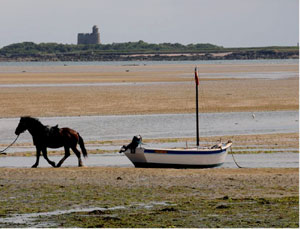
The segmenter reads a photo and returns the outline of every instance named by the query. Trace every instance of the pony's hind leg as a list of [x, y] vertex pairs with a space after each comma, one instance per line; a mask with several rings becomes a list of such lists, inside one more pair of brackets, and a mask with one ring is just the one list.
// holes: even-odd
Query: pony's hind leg
[[78, 166], [80, 167], [84, 166], [83, 165], [81, 158], [81, 154], [80, 151], [75, 147], [77, 146], [73, 146], [72, 149], [73, 151], [76, 155], [78, 159]]
[[65, 154], [63, 158], [61, 159], [57, 165], [57, 167], [60, 167], [65, 160], [70, 156], [70, 151], [69, 147], [65, 146], [64, 149], [65, 147]]
[[55, 167], [55, 162], [52, 161], [48, 158], [47, 153], [47, 149], [45, 148], [42, 149], [43, 155], [46, 160], [51, 166]]
[[39, 161], [41, 150], [37, 148], [36, 151], [36, 161], [34, 165], [33, 164], [32, 168], [37, 168], [37, 167], [39, 163]]

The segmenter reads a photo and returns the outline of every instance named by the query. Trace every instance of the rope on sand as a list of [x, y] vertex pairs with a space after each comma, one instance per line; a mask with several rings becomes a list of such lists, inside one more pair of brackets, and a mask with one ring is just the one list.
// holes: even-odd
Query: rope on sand
[[241, 166], [236, 162], [236, 161], [233, 155], [232, 148], [231, 146], [230, 148], [232, 157], [234, 161], [238, 168], [246, 168]]
[[7, 146], [4, 150], [0, 151], [0, 154], [6, 155], [5, 151], [13, 145], [17, 140], [19, 136], [18, 134], [16, 138], [9, 146]]

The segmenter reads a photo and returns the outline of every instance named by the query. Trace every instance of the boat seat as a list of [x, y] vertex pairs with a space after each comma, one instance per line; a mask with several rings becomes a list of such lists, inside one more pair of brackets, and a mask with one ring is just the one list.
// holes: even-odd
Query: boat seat
[[215, 149], [222, 148], [222, 144], [220, 143], [218, 144], [217, 144], [211, 147], [211, 149]]

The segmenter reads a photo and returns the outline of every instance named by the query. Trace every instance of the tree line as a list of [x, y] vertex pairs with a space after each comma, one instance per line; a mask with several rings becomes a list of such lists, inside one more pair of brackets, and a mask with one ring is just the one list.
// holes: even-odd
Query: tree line
[[137, 42], [131, 42], [119, 43], [105, 44], [83, 45], [66, 44], [50, 43], [44, 43], [36, 44], [32, 42], [26, 42], [13, 44], [3, 47], [0, 51], [0, 55], [5, 56], [15, 55], [20, 54], [20, 55], [37, 54], [58, 54], [88, 52], [116, 53], [149, 53], [172, 52], [193, 52], [209, 50], [220, 50], [224, 47], [210, 44], [191, 44], [185, 45], [177, 43], [163, 43], [159, 44], [147, 43], [143, 41], [139, 41]]
[[[202, 60], [247, 59], [278, 59], [299, 58], [299, 46], [289, 47], [270, 47], [236, 48], [226, 48], [208, 43], [204, 44], [191, 44], [185, 45], [177, 43], [162, 43], [158, 44], [148, 43], [141, 40], [137, 42], [130, 42], [106, 44], [82, 45], [50, 43], [42, 43], [38, 44], [31, 42], [25, 42], [8, 45], [0, 49], [0, 61], [106, 61], [156, 60]], [[176, 53], [180, 55], [164, 55]], [[214, 55], [217, 53], [223, 53], [223, 55]]]

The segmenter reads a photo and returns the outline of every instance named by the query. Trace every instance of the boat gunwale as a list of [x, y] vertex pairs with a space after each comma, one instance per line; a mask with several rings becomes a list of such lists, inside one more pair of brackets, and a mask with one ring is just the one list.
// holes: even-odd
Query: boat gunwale
[[206, 154], [221, 153], [227, 150], [232, 144], [232, 142], [229, 142], [225, 144], [227, 145], [222, 144], [219, 148], [145, 148], [141, 147], [139, 148], [144, 150], [144, 153], [156, 153], [175, 154], [187, 154], [185, 155], [192, 154]]

